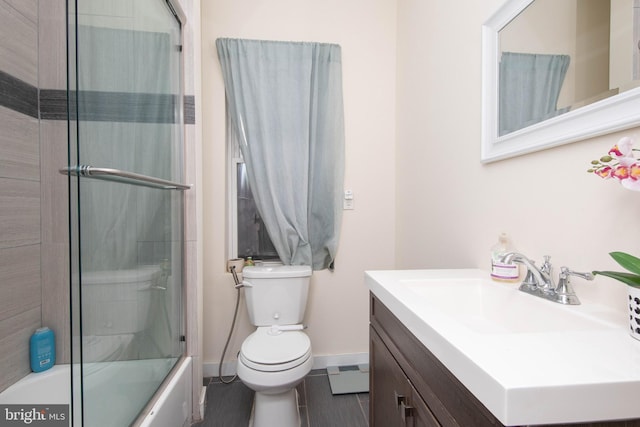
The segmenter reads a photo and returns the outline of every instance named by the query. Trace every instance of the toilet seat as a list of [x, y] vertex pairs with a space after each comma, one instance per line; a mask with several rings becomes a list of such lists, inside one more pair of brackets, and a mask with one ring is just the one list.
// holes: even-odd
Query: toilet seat
[[311, 347], [310, 340], [304, 332], [298, 331], [287, 331], [276, 334], [271, 333], [271, 327], [260, 327], [245, 339], [241, 347], [240, 356], [241, 361], [248, 367], [255, 370], [268, 372], [272, 372], [288, 370], [300, 365], [306, 361], [311, 355]]

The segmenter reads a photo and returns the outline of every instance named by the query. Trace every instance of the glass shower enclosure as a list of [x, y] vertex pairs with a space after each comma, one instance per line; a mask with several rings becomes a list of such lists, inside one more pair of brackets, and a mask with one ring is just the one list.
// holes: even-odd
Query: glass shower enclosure
[[71, 281], [73, 426], [121, 427], [134, 424], [184, 352], [183, 311], [183, 190], [190, 188], [183, 184], [183, 134], [181, 77], [181, 24], [171, 4], [164, 0], [68, 0], [68, 70], [69, 160], [62, 172], [70, 175]]

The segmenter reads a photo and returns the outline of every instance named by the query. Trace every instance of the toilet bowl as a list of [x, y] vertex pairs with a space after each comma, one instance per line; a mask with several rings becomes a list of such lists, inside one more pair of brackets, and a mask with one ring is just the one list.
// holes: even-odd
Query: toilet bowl
[[245, 385], [256, 392], [250, 426], [255, 427], [300, 427], [300, 421], [297, 398], [295, 388], [311, 370], [313, 360], [310, 340], [300, 323], [305, 309], [311, 270], [309, 266], [262, 266], [244, 268], [244, 286], [250, 318], [257, 329], [244, 340], [240, 350], [237, 365], [237, 375]]
[[286, 331], [274, 336], [270, 334], [271, 327], [260, 327], [246, 339], [242, 346], [238, 362], [238, 375], [245, 385], [256, 392], [252, 417], [252, 427], [283, 426], [299, 427], [300, 423], [297, 397], [295, 388], [310, 371], [313, 363], [310, 341], [305, 333], [297, 331]]

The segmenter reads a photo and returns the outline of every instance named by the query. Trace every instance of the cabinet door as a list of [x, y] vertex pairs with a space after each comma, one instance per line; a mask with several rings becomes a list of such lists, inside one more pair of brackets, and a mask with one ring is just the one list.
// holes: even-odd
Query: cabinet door
[[374, 329], [370, 327], [370, 419], [371, 427], [399, 427], [407, 425], [400, 415], [400, 405], [409, 397], [411, 392], [410, 385], [405, 375]]
[[406, 425], [413, 425], [413, 427], [440, 427], [440, 425], [425, 403], [415, 389], [411, 385], [411, 403], [412, 409], [410, 410], [409, 417], [414, 423]]
[[437, 427], [440, 425], [435, 420], [427, 407], [410, 383], [405, 374], [373, 328], [370, 328], [370, 355], [371, 359], [370, 368], [371, 375], [370, 400], [370, 421], [371, 427]]

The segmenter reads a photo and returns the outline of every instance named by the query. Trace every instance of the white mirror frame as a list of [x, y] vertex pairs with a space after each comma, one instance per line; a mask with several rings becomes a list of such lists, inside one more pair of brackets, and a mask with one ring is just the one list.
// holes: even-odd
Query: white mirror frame
[[485, 163], [509, 158], [629, 128], [640, 125], [640, 88], [636, 88], [585, 106], [503, 136], [498, 136], [498, 75], [500, 54], [499, 39], [499, 31], [535, 0], [507, 0], [503, 6], [490, 18], [485, 23], [482, 28], [482, 96], [483, 100], [482, 121], [481, 161]]

